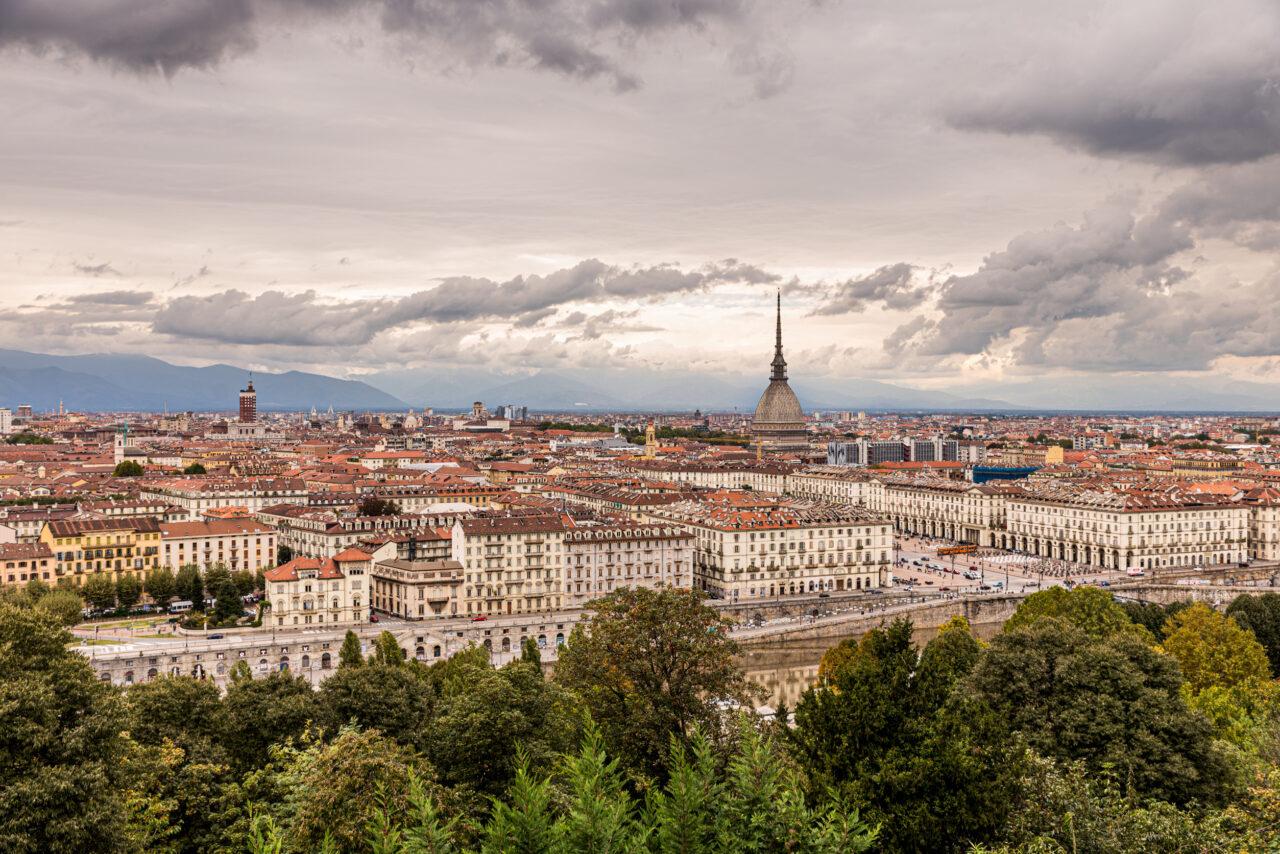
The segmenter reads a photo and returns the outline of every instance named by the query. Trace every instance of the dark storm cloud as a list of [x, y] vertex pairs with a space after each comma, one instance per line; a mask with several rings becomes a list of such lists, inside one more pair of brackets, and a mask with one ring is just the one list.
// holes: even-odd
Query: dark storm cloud
[[456, 277], [443, 280], [436, 287], [396, 299], [326, 302], [313, 289], [292, 295], [273, 289], [254, 296], [237, 289], [209, 296], [185, 296], [171, 300], [154, 317], [154, 331], [171, 335], [241, 344], [278, 343], [299, 346], [345, 345], [366, 343], [380, 332], [413, 323], [452, 323], [480, 320], [503, 320], [526, 326], [539, 322], [559, 306], [613, 299], [655, 299], [667, 295], [699, 291], [720, 285], [771, 282], [777, 278], [758, 268], [732, 259], [685, 272], [671, 265], [623, 268], [592, 259], [545, 275], [518, 276], [503, 282], [473, 277]]
[[881, 267], [866, 276], [848, 279], [831, 287], [824, 300], [812, 313], [819, 315], [832, 315], [862, 312], [872, 303], [882, 303], [889, 309], [904, 310], [917, 307], [927, 299], [930, 293], [929, 286], [915, 283], [916, 267], [905, 262]]
[[599, 3], [592, 0], [104, 0], [0, 0], [0, 45], [21, 45], [39, 51], [63, 51], [134, 71], [173, 74], [185, 68], [208, 68], [257, 47], [259, 32], [268, 27], [304, 24], [311, 20], [365, 12], [375, 14], [387, 34], [471, 64], [526, 65], [582, 79], [609, 78], [617, 90], [634, 89], [640, 81], [609, 56], [615, 45], [647, 35], [681, 28], [699, 31], [715, 21], [732, 22], [741, 18], [742, 0], [608, 0]]
[[1256, 163], [1206, 170], [1200, 178], [1172, 193], [1159, 207], [1159, 216], [1165, 220], [1185, 224], [1196, 229], [1203, 236], [1224, 238], [1253, 249], [1268, 251], [1280, 248], [1280, 156]]
[[1270, 0], [1226, 0], [1213, 4], [1166, 0], [1109, 5], [1077, 29], [1064, 21], [1062, 43], [1037, 51], [990, 91], [965, 90], [962, 101], [949, 110], [949, 121], [958, 128], [1006, 133], [1044, 135], [1068, 147], [1103, 156], [1128, 156], [1181, 165], [1249, 162], [1280, 152], [1280, 6]]
[[135, 71], [158, 71], [167, 75], [185, 67], [207, 67], [255, 46], [252, 30], [255, 5], [249, 0], [85, 0], [0, 0], [0, 45], [24, 45], [37, 50], [57, 49]]

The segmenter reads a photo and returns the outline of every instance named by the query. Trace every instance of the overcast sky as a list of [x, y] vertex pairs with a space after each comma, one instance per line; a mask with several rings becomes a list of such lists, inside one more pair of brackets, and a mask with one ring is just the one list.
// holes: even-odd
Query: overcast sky
[[136, 352], [191, 364], [224, 361], [262, 369], [308, 368], [340, 375], [422, 366], [681, 368], [768, 374], [774, 289], [782, 287], [792, 376], [872, 377], [925, 386], [1086, 372], [1181, 371], [1280, 381], [1280, 5], [1273, 0], [1091, 2], [828, 0], [0, 0], [0, 346], [55, 353]]

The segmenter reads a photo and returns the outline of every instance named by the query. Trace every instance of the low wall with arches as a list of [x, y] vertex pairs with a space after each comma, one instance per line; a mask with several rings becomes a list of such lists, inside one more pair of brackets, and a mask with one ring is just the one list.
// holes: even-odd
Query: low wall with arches
[[191, 638], [173, 641], [124, 643], [117, 646], [82, 646], [77, 648], [89, 661], [101, 679], [119, 685], [136, 684], [166, 675], [182, 675], [211, 680], [224, 687], [236, 663], [244, 660], [256, 678], [274, 671], [287, 671], [317, 685], [337, 669], [339, 653], [348, 628], [356, 632], [366, 656], [372, 653], [374, 640], [385, 630], [393, 635], [408, 658], [429, 662], [448, 658], [473, 645], [489, 648], [492, 663], [499, 666], [519, 657], [524, 639], [529, 637], [538, 645], [544, 660], [555, 660], [557, 647], [564, 643], [584, 612], [496, 618], [484, 621], [456, 620], [343, 627], [325, 631], [260, 632], [231, 635], [214, 640]]

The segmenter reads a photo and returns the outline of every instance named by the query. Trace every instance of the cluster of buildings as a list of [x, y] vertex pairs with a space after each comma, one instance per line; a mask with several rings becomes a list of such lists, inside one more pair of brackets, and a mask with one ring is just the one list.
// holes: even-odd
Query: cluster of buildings
[[[251, 380], [232, 414], [105, 414], [0, 410], [0, 432], [19, 424], [48, 443], [0, 445], [0, 584], [80, 584], [94, 575], [143, 577], [154, 570], [220, 566], [260, 574], [272, 627], [285, 629], [365, 623], [377, 615], [406, 621], [546, 615], [574, 611], [622, 587], [695, 588], [725, 603], [872, 590], [891, 584], [895, 535], [914, 534], [1116, 571], [1214, 565], [1280, 558], [1280, 463], [1269, 443], [1280, 427], [1273, 419], [829, 413], [806, 415], [788, 381], [779, 308], [770, 378], [753, 416], [546, 413], [545, 424], [531, 422], [526, 407], [509, 404], [457, 413], [259, 413]], [[126, 459], [139, 463], [141, 476], [117, 476], [116, 464]]]

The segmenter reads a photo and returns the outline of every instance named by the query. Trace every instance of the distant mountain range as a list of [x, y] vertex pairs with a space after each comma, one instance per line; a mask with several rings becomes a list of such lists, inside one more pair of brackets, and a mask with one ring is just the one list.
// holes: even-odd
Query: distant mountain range
[[[0, 349], [0, 405], [30, 404], [37, 411], [53, 410], [63, 401], [67, 408], [92, 411], [132, 410], [143, 411], [231, 411], [238, 407], [238, 393], [248, 380], [248, 370], [221, 364], [198, 368], [178, 366], [146, 356], [96, 354], [72, 356], [56, 356]], [[401, 409], [406, 405], [392, 395], [364, 383], [295, 371], [283, 373], [253, 373], [260, 410], [305, 410], [313, 407], [343, 409]]]
[[[400, 410], [410, 408], [462, 409], [478, 399], [492, 408], [507, 403], [543, 410], [727, 411], [752, 412], [768, 378], [686, 372], [657, 372], [575, 369], [518, 375], [481, 369], [387, 370], [349, 381], [307, 372], [253, 373], [260, 409]], [[945, 392], [918, 389], [866, 379], [793, 378], [792, 384], [805, 409], [1001, 411], [1029, 410], [1126, 411], [1280, 411], [1280, 385], [1228, 380], [1215, 376], [1101, 375], [956, 386]], [[95, 411], [123, 410], [230, 411], [237, 406], [237, 394], [247, 379], [247, 369], [221, 364], [198, 368], [178, 366], [148, 356], [103, 354], [56, 356], [0, 349], [0, 407], [28, 403], [38, 410], [55, 409], [61, 400], [68, 408]]]

